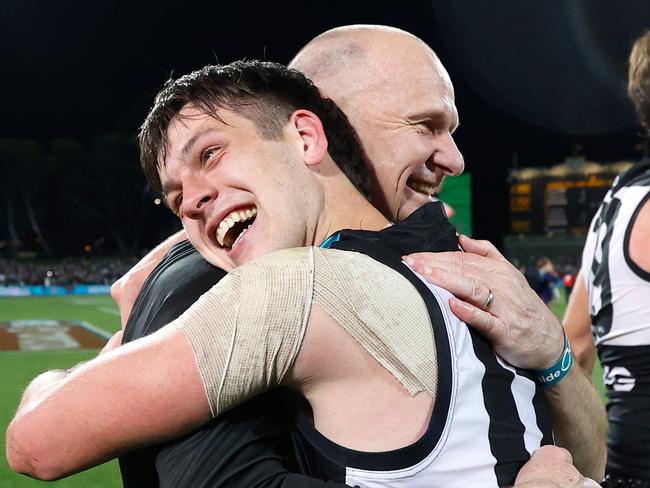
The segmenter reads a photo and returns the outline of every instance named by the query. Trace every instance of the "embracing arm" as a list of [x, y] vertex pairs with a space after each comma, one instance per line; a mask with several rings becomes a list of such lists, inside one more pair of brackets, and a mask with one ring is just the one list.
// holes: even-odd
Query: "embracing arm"
[[167, 328], [151, 336], [116, 349], [67, 371], [47, 372], [35, 379], [25, 392], [18, 410], [7, 431], [7, 458], [13, 470], [42, 479], [56, 479], [103, 462], [135, 447], [154, 443], [176, 437], [206, 422], [210, 417], [210, 411], [192, 348], [184, 334], [175, 328]]
[[[523, 276], [488, 242], [475, 240], [462, 236], [460, 242], [466, 253], [422, 253], [409, 256], [406, 261], [429, 281], [450, 290], [457, 298], [450, 299], [450, 307], [457, 316], [485, 335], [493, 345], [497, 353], [514, 366], [526, 369], [544, 370], [554, 364], [562, 352], [564, 340], [562, 327], [551, 311], [528, 286]], [[607, 423], [604, 407], [590, 380], [576, 367], [565, 378], [554, 386], [544, 389], [558, 444], [571, 452], [576, 466], [583, 474], [599, 480], [604, 470]], [[489, 290], [493, 290], [494, 298], [488, 310], [484, 310]]]
[[[244, 266], [232, 273], [205, 294], [175, 321], [155, 333], [108, 352], [67, 372], [50, 372], [36, 379], [28, 388], [7, 434], [7, 457], [14, 470], [40, 478], [55, 479], [89, 467], [138, 447], [178, 437], [262, 391], [277, 386], [289, 369], [296, 355], [309, 312], [310, 266], [290, 266], [276, 254], [275, 258], [259, 259], [254, 266]], [[292, 263], [308, 261], [303, 249], [296, 258], [289, 252], [283, 255]], [[296, 293], [285, 293], [281, 286], [292, 282]], [[260, 285], [271, 291], [261, 296]], [[283, 312], [266, 314], [275, 308]]]

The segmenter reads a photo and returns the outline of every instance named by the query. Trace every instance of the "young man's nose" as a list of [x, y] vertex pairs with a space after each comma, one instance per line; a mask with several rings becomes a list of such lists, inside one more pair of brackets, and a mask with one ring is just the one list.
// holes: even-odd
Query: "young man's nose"
[[209, 188], [205, 187], [203, 188], [198, 188], [193, 191], [185, 191], [180, 210], [182, 215], [184, 215], [191, 219], [200, 219], [206, 206], [215, 196], [215, 192]]

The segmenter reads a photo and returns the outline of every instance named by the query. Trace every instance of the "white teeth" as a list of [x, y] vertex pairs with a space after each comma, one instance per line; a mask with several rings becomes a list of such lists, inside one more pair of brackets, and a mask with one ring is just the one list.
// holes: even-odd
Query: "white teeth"
[[[225, 237], [228, 231], [238, 222], [242, 222], [251, 218], [257, 214], [257, 208], [253, 208], [242, 211], [234, 211], [227, 215], [218, 225], [216, 233], [216, 239], [220, 246], [224, 247]], [[235, 242], [236, 243], [250, 226], [250, 224], [238, 237]]]
[[435, 190], [435, 186], [424, 183], [413, 181], [408, 181], [407, 183], [409, 187], [420, 193], [429, 195], [433, 195]]

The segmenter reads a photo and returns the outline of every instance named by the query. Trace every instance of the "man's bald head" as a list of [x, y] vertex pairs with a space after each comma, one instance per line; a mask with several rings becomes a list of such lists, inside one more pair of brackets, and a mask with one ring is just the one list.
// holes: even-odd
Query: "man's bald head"
[[400, 57], [407, 53], [427, 60], [441, 68], [440, 75], [448, 80], [448, 76], [435, 54], [427, 44], [412, 34], [397, 28], [377, 25], [351, 25], [331, 29], [319, 35], [302, 48], [289, 64], [290, 67], [302, 72], [317, 85], [324, 95], [332, 98], [344, 109], [347, 104], [359, 104], [367, 90], [383, 82], [391, 81], [392, 73], [406, 62]]
[[374, 201], [383, 213], [391, 218], [402, 219], [428, 200], [445, 175], [462, 173], [464, 164], [451, 136], [459, 122], [454, 102], [453, 85], [444, 67], [431, 48], [413, 34], [392, 27], [368, 25], [352, 25], [329, 30], [309, 42], [293, 59], [289, 66], [302, 72], [316, 84], [323, 95], [334, 100], [346, 114], [357, 132], [369, 161], [374, 178]]

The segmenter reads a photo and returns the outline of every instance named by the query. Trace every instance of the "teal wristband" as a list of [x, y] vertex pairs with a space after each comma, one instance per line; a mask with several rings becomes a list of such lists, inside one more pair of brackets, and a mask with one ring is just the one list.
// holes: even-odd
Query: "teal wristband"
[[533, 371], [535, 377], [535, 381], [545, 387], [550, 387], [555, 385], [566, 376], [573, 366], [574, 359], [569, 340], [565, 334], [565, 347], [560, 357], [556, 363], [548, 369], [542, 370], [537, 370]]

